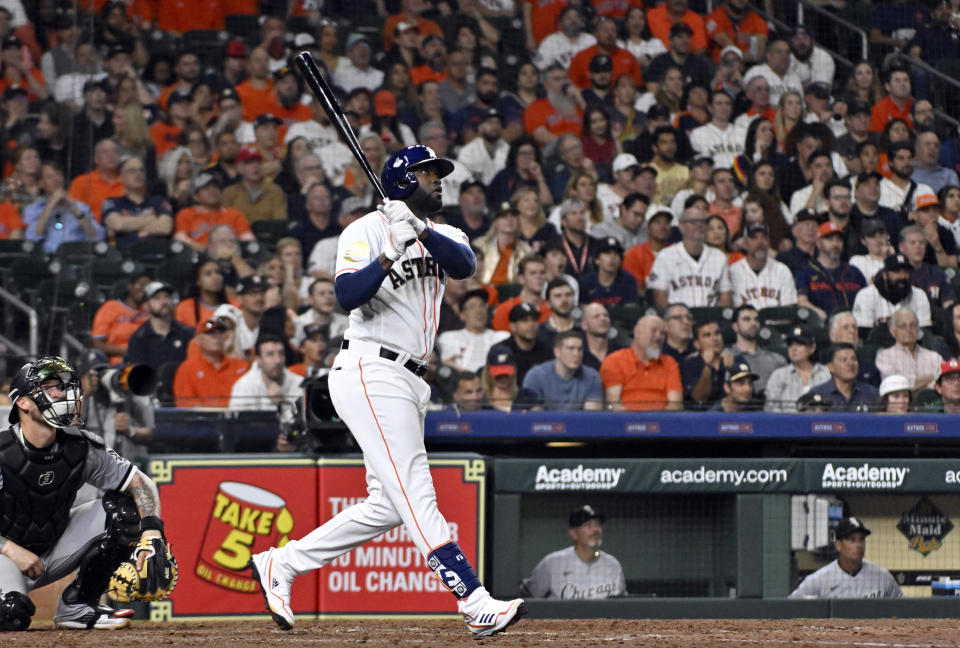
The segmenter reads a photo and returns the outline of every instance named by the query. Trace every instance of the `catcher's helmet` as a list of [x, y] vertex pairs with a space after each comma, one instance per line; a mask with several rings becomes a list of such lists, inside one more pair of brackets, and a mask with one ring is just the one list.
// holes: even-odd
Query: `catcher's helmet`
[[412, 171], [421, 166], [434, 165], [440, 178], [450, 174], [454, 169], [454, 165], [450, 160], [438, 157], [431, 148], [423, 145], [413, 145], [404, 148], [390, 156], [386, 162], [381, 177], [381, 181], [388, 198], [395, 199], [401, 199], [412, 195], [419, 183]]
[[[63, 358], [56, 356], [43, 356], [36, 360], [23, 365], [11, 381], [9, 396], [12, 407], [8, 419], [11, 424], [19, 421], [19, 409], [16, 405], [17, 399], [22, 396], [29, 398], [36, 404], [45, 421], [53, 427], [60, 428], [78, 424], [80, 420], [80, 408], [82, 397], [82, 391], [79, 376], [73, 366]], [[42, 384], [51, 380], [58, 380], [61, 398], [53, 400]]]

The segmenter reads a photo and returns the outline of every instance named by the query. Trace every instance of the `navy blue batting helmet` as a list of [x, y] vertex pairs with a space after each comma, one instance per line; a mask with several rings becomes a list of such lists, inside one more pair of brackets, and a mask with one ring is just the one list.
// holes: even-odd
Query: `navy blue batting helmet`
[[390, 199], [401, 199], [412, 195], [418, 186], [418, 182], [413, 172], [416, 168], [429, 165], [434, 165], [440, 178], [447, 176], [454, 170], [454, 165], [450, 160], [438, 157], [431, 148], [423, 145], [415, 145], [406, 147], [390, 156], [386, 162], [381, 177], [381, 181], [385, 192]]

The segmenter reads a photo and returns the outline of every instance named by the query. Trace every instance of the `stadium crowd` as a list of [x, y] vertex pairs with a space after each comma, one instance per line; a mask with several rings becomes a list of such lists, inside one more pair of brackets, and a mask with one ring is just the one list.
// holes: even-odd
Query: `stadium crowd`
[[745, 1], [644, 0], [387, 0], [258, 2], [250, 0], [0, 1], [1, 239], [32, 242], [34, 247], [3, 247], [14, 263], [9, 285], [44, 304], [43, 290], [17, 282], [16, 264], [45, 255], [65, 280], [91, 277], [98, 263], [121, 269], [90, 295], [89, 342], [105, 362], [147, 364], [160, 374], [162, 396], [177, 406], [267, 410], [296, 397], [302, 377], [322, 377], [339, 348], [348, 321], [333, 295], [338, 232], [376, 206], [374, 189], [290, 63], [296, 52], [309, 49], [332, 82], [373, 169], [406, 144], [422, 143], [456, 163], [444, 181], [444, 211], [435, 218], [463, 229], [477, 253], [478, 273], [464, 282], [448, 278], [428, 375], [438, 407], [489, 408], [763, 410], [960, 411], [960, 309], [955, 292], [960, 240], [960, 136], [936, 113], [937, 88], [923, 68], [910, 68], [901, 52], [933, 63], [960, 60], [960, 1], [824, 3], [831, 12], [867, 4], [872, 56], [848, 69], [821, 45], [839, 41], [829, 20], [779, 30]]

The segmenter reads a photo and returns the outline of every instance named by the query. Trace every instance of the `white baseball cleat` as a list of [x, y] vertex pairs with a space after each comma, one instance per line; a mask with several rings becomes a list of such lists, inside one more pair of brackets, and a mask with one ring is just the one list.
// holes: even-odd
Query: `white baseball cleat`
[[61, 603], [54, 619], [55, 628], [86, 630], [90, 629], [101, 630], [117, 630], [129, 627], [131, 618], [134, 614], [133, 609], [113, 609], [103, 605], [98, 605], [94, 607], [86, 605], [65, 605]]
[[458, 609], [472, 634], [476, 637], [483, 637], [490, 636], [502, 631], [520, 619], [526, 612], [526, 607], [523, 599], [515, 599], [508, 601], [503, 601], [493, 598], [485, 588], [481, 587], [476, 590], [466, 599], [461, 599], [458, 603]]
[[258, 582], [267, 607], [277, 625], [284, 630], [289, 630], [294, 626], [295, 622], [290, 601], [290, 589], [292, 578], [286, 575], [275, 560], [273, 555], [274, 549], [254, 555], [248, 563], [248, 567], [252, 570], [253, 576]]

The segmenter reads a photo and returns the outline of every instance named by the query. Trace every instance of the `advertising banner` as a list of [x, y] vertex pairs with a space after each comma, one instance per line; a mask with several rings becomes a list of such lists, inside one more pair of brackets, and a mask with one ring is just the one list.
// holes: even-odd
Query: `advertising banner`
[[[263, 598], [246, 565], [251, 555], [301, 537], [366, 496], [365, 468], [361, 458], [325, 459], [267, 456], [235, 455], [212, 458], [188, 457], [153, 458], [149, 470], [159, 489], [166, 534], [180, 566], [179, 582], [170, 600], [151, 604], [151, 619], [247, 617], [266, 615]], [[341, 557], [322, 569], [299, 577], [292, 588], [292, 607], [297, 616], [335, 615], [452, 614], [453, 599], [426, 565], [402, 524]], [[430, 460], [439, 505], [450, 526], [451, 534], [481, 574], [483, 567], [485, 461], [475, 457]]]

